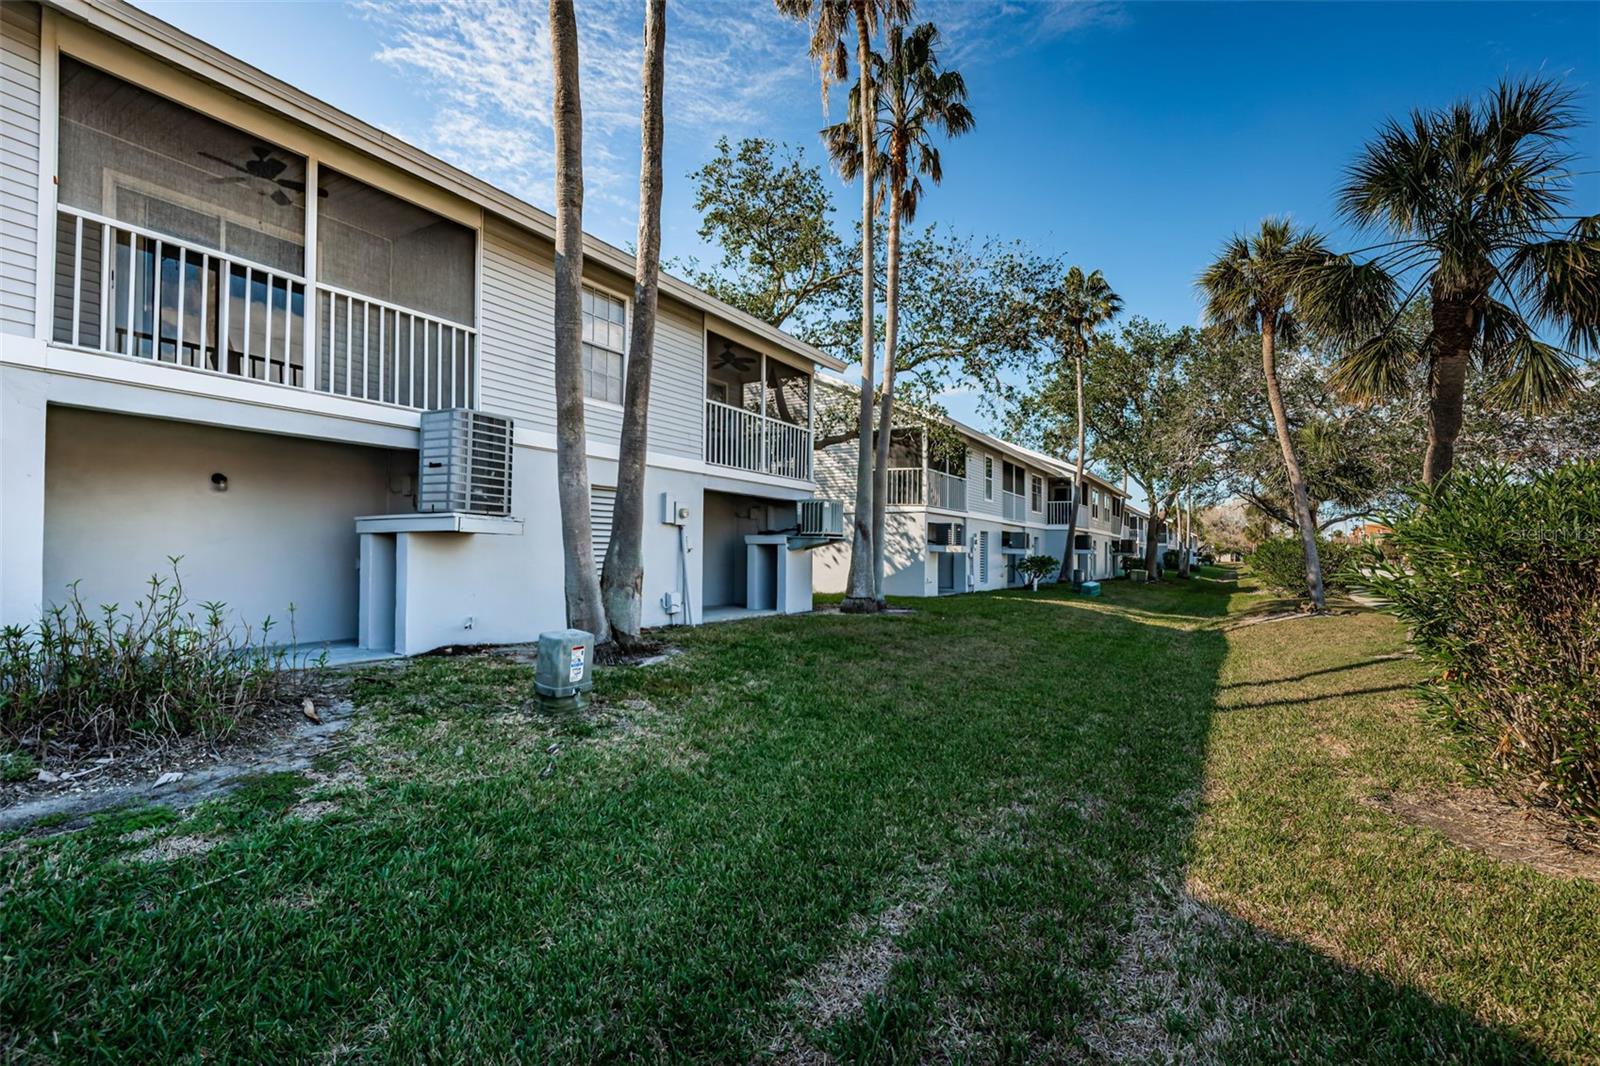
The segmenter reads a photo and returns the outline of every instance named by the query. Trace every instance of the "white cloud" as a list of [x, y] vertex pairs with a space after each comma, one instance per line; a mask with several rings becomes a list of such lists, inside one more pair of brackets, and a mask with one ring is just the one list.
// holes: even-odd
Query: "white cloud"
[[[537, 0], [361, 0], [357, 7], [376, 29], [380, 44], [374, 58], [408, 78], [435, 107], [426, 128], [399, 131], [440, 156], [537, 204], [553, 200], [552, 80], [545, 5]], [[822, 120], [815, 70], [806, 53], [807, 28], [779, 16], [770, 0], [677, 0], [668, 9], [666, 109], [673, 138], [739, 137], [793, 117], [774, 113], [804, 100]], [[639, 0], [585, 0], [578, 9], [587, 198], [614, 222], [599, 232], [631, 233], [636, 194], [643, 9]], [[917, 18], [937, 21], [946, 33], [946, 61], [961, 67], [981, 66], [1088, 25], [1116, 20], [1115, 4], [1056, 0], [923, 0]]]
[[[408, 3], [397, 0], [366, 0], [359, 8], [377, 29], [381, 45], [374, 58], [415, 81], [436, 106], [428, 128], [409, 133], [444, 158], [535, 202], [550, 203], [553, 183], [552, 72], [544, 5], [526, 0]], [[781, 91], [811, 78], [804, 28], [781, 18], [769, 3], [672, 4], [668, 14], [666, 103], [668, 124], [676, 134], [748, 129]], [[578, 10], [586, 181], [589, 196], [631, 209], [637, 170], [643, 16], [638, 0], [588, 0]]]

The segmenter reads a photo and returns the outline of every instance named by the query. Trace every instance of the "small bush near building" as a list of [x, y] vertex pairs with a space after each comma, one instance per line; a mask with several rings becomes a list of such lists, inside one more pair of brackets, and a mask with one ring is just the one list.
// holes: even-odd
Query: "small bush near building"
[[1499, 468], [1459, 469], [1434, 490], [1417, 489], [1391, 525], [1381, 550], [1370, 553], [1375, 572], [1370, 585], [1410, 627], [1413, 644], [1439, 671], [1428, 692], [1447, 722], [1467, 739], [1476, 764], [1529, 798], [1600, 828], [1600, 526], [1600, 461], [1572, 464], [1525, 479]]
[[1018, 571], [1029, 583], [1036, 590], [1040, 581], [1058, 574], [1060, 569], [1060, 560], [1047, 555], [1033, 555], [1025, 558], [1018, 564]]
[[[1249, 557], [1249, 564], [1262, 583], [1273, 589], [1300, 596], [1308, 596], [1304, 548], [1298, 536], [1264, 540]], [[1357, 556], [1349, 544], [1318, 539], [1317, 543], [1325, 590], [1347, 590], [1356, 571]]]
[[230, 733], [246, 715], [280, 696], [284, 671], [293, 665], [293, 649], [267, 646], [275, 624], [269, 617], [256, 632], [228, 623], [224, 603], [189, 604], [175, 562], [171, 577], [152, 576], [148, 593], [123, 612], [116, 603], [92, 609], [81, 601], [74, 586], [66, 603], [49, 609], [37, 626], [0, 629], [0, 736], [43, 755], [55, 746], [75, 745], [79, 753], [138, 739], [154, 739], [195, 734], [221, 736]]

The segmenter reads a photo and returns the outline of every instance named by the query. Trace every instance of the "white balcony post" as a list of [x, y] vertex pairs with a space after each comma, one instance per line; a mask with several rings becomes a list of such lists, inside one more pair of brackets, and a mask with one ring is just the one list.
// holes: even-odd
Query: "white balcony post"
[[317, 377], [317, 317], [320, 302], [317, 291], [317, 261], [319, 180], [318, 161], [314, 156], [307, 158], [306, 170], [305, 221], [305, 241], [303, 271], [305, 280], [303, 292], [303, 360], [306, 388], [315, 392]]

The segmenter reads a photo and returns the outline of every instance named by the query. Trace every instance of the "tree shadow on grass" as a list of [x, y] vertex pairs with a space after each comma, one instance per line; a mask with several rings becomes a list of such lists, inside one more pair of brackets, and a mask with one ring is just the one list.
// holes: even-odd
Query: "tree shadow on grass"
[[[942, 903], [893, 945], [893, 964], [880, 984], [814, 1038], [824, 1050], [846, 1061], [992, 1060], [1191, 1061], [1214, 1062], [1551, 1061], [1523, 1037], [1419, 990], [1346, 965], [1311, 945], [1277, 936], [1192, 894], [1186, 880], [1229, 636], [1201, 621], [1185, 629], [1145, 623], [1139, 617], [1152, 599], [1133, 589], [1126, 599], [1141, 610], [1108, 615], [1106, 599], [1068, 598], [1045, 590], [997, 599], [1057, 613], [1030, 612], [1004, 676], [1012, 686], [1046, 685], [1052, 696], [1033, 713], [1034, 753], [1055, 752], [1047, 764], [1013, 768], [1010, 813], [941, 869]], [[1216, 617], [1211, 604], [1201, 600], [1192, 618]], [[953, 602], [940, 608], [959, 619], [967, 610]]]

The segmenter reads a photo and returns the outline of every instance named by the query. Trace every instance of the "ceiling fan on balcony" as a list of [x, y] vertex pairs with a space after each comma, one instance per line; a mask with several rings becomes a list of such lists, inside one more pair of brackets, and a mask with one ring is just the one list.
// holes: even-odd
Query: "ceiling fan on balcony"
[[[253, 181], [267, 184], [271, 189], [258, 189], [259, 194], [267, 197], [280, 206], [289, 206], [294, 202], [284, 189], [304, 194], [306, 187], [304, 181], [280, 177], [289, 164], [275, 156], [273, 147], [258, 144], [252, 147], [253, 157], [241, 163], [202, 150], [197, 154], [241, 173], [210, 179], [210, 184], [248, 184]], [[327, 197], [327, 190], [319, 190], [319, 196]]]
[[724, 347], [722, 352], [718, 354], [714, 369], [723, 369], [730, 368], [738, 372], [742, 373], [753, 368], [756, 361], [754, 357], [735, 351], [731, 342], [724, 340]]

